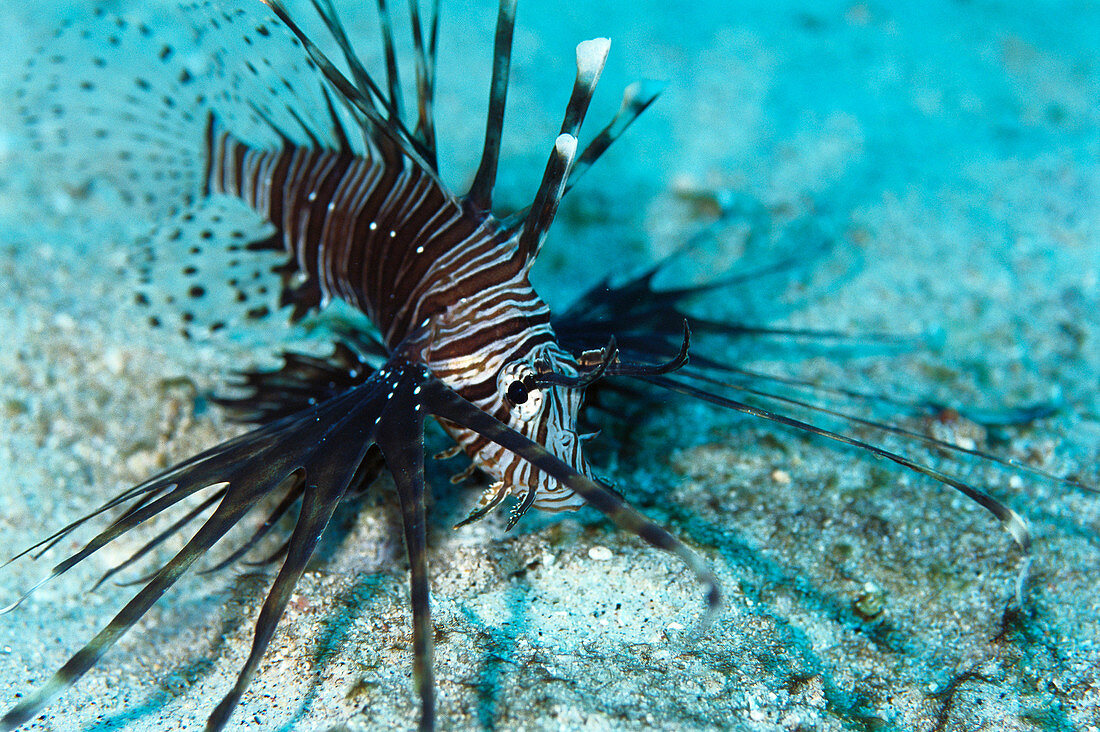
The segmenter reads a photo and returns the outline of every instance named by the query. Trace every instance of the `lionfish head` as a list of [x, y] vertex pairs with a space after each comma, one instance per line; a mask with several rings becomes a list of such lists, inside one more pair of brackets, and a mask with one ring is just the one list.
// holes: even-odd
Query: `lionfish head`
[[[539, 345], [522, 358], [508, 362], [500, 368], [496, 379], [498, 400], [508, 409], [508, 425], [540, 445], [574, 470], [595, 481], [581, 446], [591, 435], [580, 434], [577, 425], [585, 388], [606, 376], [652, 376], [678, 369], [686, 363], [690, 335], [685, 324], [682, 346], [677, 356], [668, 362], [654, 365], [633, 364], [620, 361], [614, 337], [605, 348], [585, 352], [575, 357], [555, 343]], [[550, 512], [575, 509], [586, 503], [582, 497], [547, 473], [533, 468], [530, 464], [492, 442], [478, 453], [476, 464], [494, 478], [494, 482], [484, 493], [476, 509], [460, 525], [479, 519], [494, 509], [510, 494], [521, 500], [510, 513], [509, 528], [532, 506]]]
[[[509, 409], [509, 425], [541, 445], [576, 471], [591, 477], [590, 470], [583, 456], [582, 437], [577, 430], [577, 423], [588, 375], [580, 369], [575, 358], [553, 342], [536, 348], [524, 358], [505, 364], [497, 375], [498, 392]], [[521, 513], [531, 506], [550, 511], [574, 509], [585, 503], [574, 492], [543, 472], [532, 469], [508, 453], [510, 458], [500, 476], [509, 492], [524, 499], [517, 508]]]

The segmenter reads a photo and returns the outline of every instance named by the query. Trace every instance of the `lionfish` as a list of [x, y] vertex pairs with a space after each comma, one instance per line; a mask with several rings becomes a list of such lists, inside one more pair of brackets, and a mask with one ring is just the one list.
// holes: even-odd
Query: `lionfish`
[[[194, 498], [202, 500], [103, 577], [131, 566], [165, 541], [199, 523], [180, 551], [143, 580], [144, 586], [107, 626], [37, 691], [6, 712], [4, 728], [23, 725], [93, 666], [197, 560], [255, 510], [267, 518], [216, 567], [226, 567], [255, 550], [285, 516], [295, 517], [293, 531], [272, 560], [282, 562], [261, 608], [250, 653], [233, 687], [209, 717], [208, 729], [223, 729], [247, 687], [338, 503], [388, 472], [397, 490], [410, 569], [414, 681], [422, 730], [434, 727], [433, 640], [427, 563], [424, 452], [424, 420], [433, 416], [489, 482], [465, 525], [512, 501], [509, 529], [529, 510], [564, 511], [591, 505], [618, 527], [682, 559], [704, 588], [707, 618], [720, 608], [722, 594], [714, 574], [689, 547], [637, 511], [588, 465], [579, 421], [586, 390], [667, 390], [858, 447], [950, 486], [992, 511], [1026, 553], [1028, 532], [1019, 515], [968, 483], [894, 452], [732, 397], [774, 396], [735, 380], [760, 375], [689, 351], [692, 332], [729, 338], [781, 331], [692, 317], [686, 307], [692, 297], [752, 280], [733, 274], [688, 287], [660, 288], [654, 283], [664, 261], [619, 284], [603, 281], [562, 313], [552, 313], [528, 279], [563, 195], [657, 97], [658, 85], [642, 82], [627, 88], [620, 111], [582, 150], [577, 137], [609, 51], [608, 39], [584, 40], [576, 49], [577, 73], [561, 126], [532, 204], [510, 215], [495, 215], [493, 207], [517, 2], [500, 0], [483, 153], [468, 191], [457, 195], [440, 178], [434, 117], [438, 6], [424, 19], [413, 1], [410, 14], [415, 58], [415, 117], [406, 115], [391, 19], [384, 0], [378, 3], [385, 61], [385, 84], [368, 72], [330, 0], [310, 0], [336, 52], [325, 51], [279, 0], [265, 0], [275, 17], [256, 23], [243, 11], [198, 6], [205, 20], [194, 33], [199, 51], [231, 35], [253, 50], [268, 42], [297, 45], [297, 66], [276, 69], [262, 52], [242, 58], [182, 49], [161, 41], [147, 26], [99, 14], [102, 36], [80, 26], [64, 27], [28, 73], [21, 111], [36, 148], [79, 156], [74, 169], [115, 183], [128, 204], [152, 209], [178, 223], [149, 240], [139, 305], [181, 310], [179, 326], [188, 335], [199, 329], [198, 305], [213, 314], [208, 331], [229, 329], [233, 312], [258, 322], [287, 307], [294, 322], [339, 300], [363, 313], [373, 326], [343, 326], [327, 359], [286, 352], [281, 369], [243, 373], [245, 394], [218, 400], [252, 430], [182, 461], [121, 494], [18, 555], [46, 550], [95, 517], [118, 508], [118, 518], [51, 570], [52, 579], [130, 531]], [[274, 229], [256, 241], [235, 233], [224, 240], [187, 224], [205, 203], [237, 198]], [[149, 69], [138, 77], [94, 76], [112, 54], [147, 55]], [[821, 408], [827, 414], [1005, 464], [1004, 460], [916, 433]], [[183, 260], [183, 290], [166, 296], [153, 277], [157, 259], [177, 265]], [[261, 268], [282, 278], [274, 304], [255, 297]], [[232, 276], [220, 289], [208, 277], [220, 267]], [[67, 126], [65, 116], [84, 111], [90, 124]], [[119, 108], [108, 124], [103, 118], [108, 94]], [[93, 72], [86, 80], [66, 73], [76, 64]], [[235, 126], [260, 128], [251, 141]], [[806, 407], [804, 400], [776, 397], [780, 402]], [[312, 79], [309, 91], [290, 79]], [[167, 325], [157, 309], [152, 324]]]

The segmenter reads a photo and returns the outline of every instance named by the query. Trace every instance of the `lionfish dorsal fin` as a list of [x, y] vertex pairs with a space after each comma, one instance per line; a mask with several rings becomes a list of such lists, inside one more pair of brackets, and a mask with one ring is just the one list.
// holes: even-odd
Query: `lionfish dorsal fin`
[[495, 185], [509, 78], [513, 35], [516, 11], [516, 0], [500, 0], [495, 34], [494, 49], [489, 105], [486, 120], [486, 131], [481, 161], [466, 199], [475, 209], [490, 210], [492, 205], [492, 192]]
[[632, 82], [625, 90], [620, 108], [613, 118], [585, 148], [575, 161], [568, 178], [565, 190], [567, 194], [577, 181], [626, 129], [653, 103], [664, 88], [664, 83], [650, 80]]
[[522, 227], [518, 242], [518, 256], [529, 265], [537, 256], [561, 200], [577, 150], [577, 135], [591, 101], [597, 83], [604, 67], [610, 47], [610, 39], [598, 38], [579, 43], [576, 50], [577, 72], [571, 96], [567, 106], [561, 129], [545, 169], [538, 191]]
[[419, 2], [410, 2], [410, 11], [416, 62], [416, 83], [418, 106], [417, 123], [414, 132], [415, 137], [421, 141], [429, 156], [428, 161], [434, 169], [437, 165], [436, 138], [433, 108], [439, 8], [439, 0], [433, 0], [431, 15], [427, 24], [429, 30], [426, 38], [419, 11]]
[[[438, 178], [435, 150], [427, 145], [423, 137], [409, 130], [398, 110], [392, 107], [390, 96], [384, 93], [364, 67], [348, 41], [346, 32], [331, 2], [318, 0], [313, 3], [352, 71], [350, 79], [291, 17], [289, 11], [281, 0], [265, 0], [267, 5], [294, 36], [331, 88], [347, 113], [361, 128], [367, 145], [377, 149], [390, 165], [399, 166], [407, 159], [418, 165], [432, 176]], [[428, 90], [431, 84], [425, 84], [423, 90]]]

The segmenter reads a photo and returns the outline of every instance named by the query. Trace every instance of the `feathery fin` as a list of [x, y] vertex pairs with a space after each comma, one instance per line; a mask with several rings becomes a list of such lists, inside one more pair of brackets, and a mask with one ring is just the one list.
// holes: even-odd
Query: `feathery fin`
[[[337, 503], [364, 473], [373, 445], [377, 445], [395, 481], [401, 501], [407, 551], [410, 559], [414, 642], [414, 678], [421, 701], [421, 729], [430, 729], [434, 721], [434, 690], [426, 540], [423, 462], [423, 432], [425, 415], [432, 414], [472, 430], [497, 443], [570, 488], [622, 528], [682, 559], [707, 589], [707, 620], [719, 608], [721, 596], [716, 578], [701, 560], [678, 540], [627, 505], [615, 492], [585, 477], [544, 448], [473, 405], [418, 365], [398, 354], [364, 381], [300, 412], [276, 420], [171, 468], [123, 495], [142, 501], [143, 494], [161, 492], [159, 497], [127, 513], [93, 538], [83, 549], [54, 567], [55, 577], [130, 530], [198, 491], [220, 484], [217, 507], [186, 544], [91, 642], [75, 654], [43, 687], [8, 712], [0, 722], [10, 728], [30, 720], [55, 695], [85, 674], [197, 559], [208, 551], [267, 495], [283, 490], [283, 499], [264, 524], [268, 527], [295, 499], [303, 502], [295, 529], [285, 547], [283, 564], [264, 602], [256, 625], [252, 650], [233, 687], [210, 716], [207, 730], [223, 729], [259, 665], [295, 586], [313, 553]], [[196, 515], [193, 511], [172, 526], [180, 530]], [[246, 549], [254, 544], [255, 536], [244, 544]]]

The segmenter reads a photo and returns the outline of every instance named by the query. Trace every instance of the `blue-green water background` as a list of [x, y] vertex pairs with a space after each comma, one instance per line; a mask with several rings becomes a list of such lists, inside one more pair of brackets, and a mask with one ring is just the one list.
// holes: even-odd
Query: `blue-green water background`
[[[644, 76], [669, 82], [660, 100], [590, 173], [563, 207], [535, 277], [547, 301], [560, 307], [604, 274], [636, 271], [704, 226], [713, 194], [733, 190], [781, 221], [807, 218], [839, 240], [835, 252], [807, 270], [844, 273], [798, 288], [720, 294], [702, 307], [733, 308], [742, 300], [783, 326], [937, 335], [902, 353], [869, 352], [848, 361], [785, 351], [758, 365], [774, 372], [980, 408], [1051, 401], [1061, 410], [1031, 427], [986, 435], [988, 448], [1097, 485], [1100, 433], [1100, 5], [1091, 2], [767, 3], [594, 2], [570, 5], [521, 2], [498, 199], [516, 208], [533, 195], [569, 91], [574, 43], [596, 35], [612, 37], [612, 52], [586, 130], [613, 114], [624, 84]], [[1100, 727], [1097, 568], [1100, 500], [1072, 487], [969, 463], [957, 468], [1023, 514], [1035, 535], [1030, 596], [1024, 615], [1009, 613], [1020, 556], [993, 519], [947, 489], [887, 468], [869, 457], [700, 407], [671, 406], [596, 455], [624, 494], [686, 539], [715, 567], [728, 593], [727, 610], [698, 644], [683, 638], [700, 612], [699, 591], [675, 562], [587, 515], [533, 522], [514, 536], [492, 522], [455, 534], [448, 526], [474, 494], [441, 491], [433, 537], [440, 714], [449, 727], [544, 728], [922, 729], [1063, 730]], [[0, 55], [0, 401], [0, 536], [7, 555], [127, 486], [164, 460], [182, 458], [233, 431], [195, 398], [256, 357], [252, 341], [195, 345], [146, 329], [118, 272], [137, 223], [124, 212], [83, 202], [34, 165], [23, 146], [14, 97], [27, 59], [61, 21], [87, 15], [82, 3], [34, 3], [0, 8], [5, 40]], [[392, 502], [382, 490], [376, 502], [345, 518], [347, 534], [304, 581], [271, 654], [233, 720], [243, 728], [368, 729], [412, 726], [405, 580]], [[187, 581], [74, 690], [52, 706], [46, 729], [199, 727], [244, 659], [263, 582], [229, 577]], [[122, 548], [50, 585], [0, 623], [0, 672], [7, 704], [40, 682], [110, 617], [133, 590], [110, 587], [83, 594], [99, 572], [126, 556]], [[479, 155], [495, 6], [444, 2], [438, 108], [444, 176], [459, 188]], [[173, 13], [156, 4], [117, 2], [107, 7], [171, 35]], [[47, 571], [45, 561], [7, 566], [0, 574], [4, 603]], [[721, 235], [696, 269], [719, 268], [740, 241], [735, 230]], [[375, 43], [372, 13], [352, 25]]]

